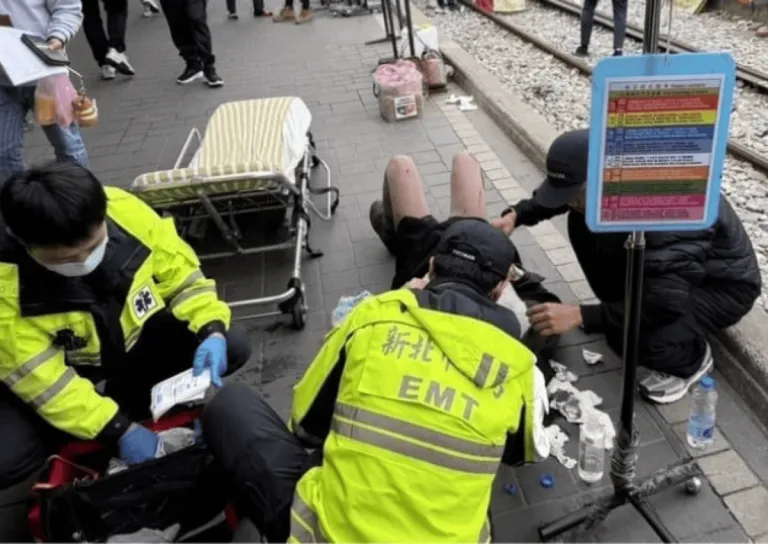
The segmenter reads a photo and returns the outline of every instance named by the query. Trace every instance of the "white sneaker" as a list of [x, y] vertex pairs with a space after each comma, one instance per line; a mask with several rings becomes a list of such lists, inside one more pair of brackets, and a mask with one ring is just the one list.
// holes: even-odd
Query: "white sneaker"
[[116, 71], [114, 67], [107, 64], [101, 65], [101, 80], [114, 80], [116, 77]]
[[160, 13], [160, 9], [155, 0], [141, 0], [144, 7], [144, 11], [143, 16], [146, 17], [150, 17], [154, 14]]
[[119, 52], [112, 48], [110, 48], [105, 57], [105, 63], [110, 65], [123, 75], [131, 76], [135, 74], [135, 70], [129, 62], [127, 56], [123, 53]]
[[151, 18], [153, 15], [152, 9], [145, 5], [142, 13], [142, 17], [145, 18]]
[[648, 400], [660, 404], [667, 404], [676, 402], [685, 396], [691, 387], [712, 370], [713, 366], [713, 359], [710, 345], [707, 341], [706, 350], [699, 368], [693, 375], [688, 378], [681, 378], [657, 371], [653, 371], [639, 383], [639, 390], [642, 396]]

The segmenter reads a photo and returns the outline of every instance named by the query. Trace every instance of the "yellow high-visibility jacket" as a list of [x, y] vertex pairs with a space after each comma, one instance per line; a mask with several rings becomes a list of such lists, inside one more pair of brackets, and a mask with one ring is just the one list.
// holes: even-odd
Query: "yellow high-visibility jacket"
[[179, 236], [171, 219], [162, 219], [146, 204], [123, 190], [108, 187], [107, 227], [109, 239], [104, 259], [97, 270], [112, 283], [111, 294], [125, 303], [110, 313], [107, 303], [80, 278], [68, 278], [51, 272], [38, 265], [17, 242], [8, 236], [0, 237], [0, 380], [53, 426], [82, 439], [95, 439], [119, 414], [116, 402], [95, 392], [94, 383], [75, 372], [78, 366], [101, 366], [103, 353], [128, 353], [139, 339], [144, 325], [154, 315], [167, 308], [180, 320], [187, 322], [192, 332], [199, 333], [206, 327], [228, 329], [231, 316], [230, 308], [218, 298], [214, 281], [203, 276], [196, 253]]
[[323, 440], [323, 465], [309, 470], [298, 483], [291, 512], [291, 542], [489, 542], [491, 532], [487, 517], [494, 477], [499, 466], [508, 432], [524, 432], [525, 461], [534, 461], [533, 414], [535, 355], [502, 329], [473, 317], [434, 309], [425, 293], [403, 289], [368, 298], [360, 303], [327, 337], [322, 349], [295, 388], [290, 426], [298, 436]]

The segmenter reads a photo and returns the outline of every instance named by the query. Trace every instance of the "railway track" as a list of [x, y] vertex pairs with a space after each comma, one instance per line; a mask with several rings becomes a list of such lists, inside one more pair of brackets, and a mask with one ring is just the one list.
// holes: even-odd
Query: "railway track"
[[[502, 17], [479, 8], [470, 0], [459, 0], [462, 4], [490, 20], [500, 27], [558, 59], [565, 64], [576, 69], [584, 75], [590, 77], [593, 70], [592, 66], [558, 47], [545, 41]], [[768, 174], [768, 158], [760, 154], [744, 145], [729, 138], [727, 145], [728, 152], [735, 157], [749, 163], [764, 173]], [[743, 66], [738, 66], [737, 78], [752, 86], [762, 85], [759, 89], [768, 92], [768, 74], [763, 74], [757, 70]], [[566, 0], [536, 0], [561, 10], [561, 5], [569, 7], [562, 9], [569, 13], [580, 13], [581, 7]], [[700, 52], [694, 48], [673, 40], [670, 45], [670, 53], [689, 52]], [[607, 28], [614, 28], [611, 19], [597, 13], [594, 20]], [[642, 40], [642, 30], [633, 25], [628, 25], [628, 32], [639, 33], [638, 39]], [[761, 83], [751, 83], [746, 77]]]

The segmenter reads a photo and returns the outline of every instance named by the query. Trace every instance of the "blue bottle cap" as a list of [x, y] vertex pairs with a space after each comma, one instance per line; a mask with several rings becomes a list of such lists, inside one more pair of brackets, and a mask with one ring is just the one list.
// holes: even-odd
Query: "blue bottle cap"
[[701, 388], [705, 390], [714, 390], [715, 388], [715, 379], [710, 376], [705, 376], [705, 377], [701, 379], [700, 384]]
[[554, 487], [554, 478], [552, 474], [546, 473], [540, 477], [540, 484], [545, 488], [550, 488]]

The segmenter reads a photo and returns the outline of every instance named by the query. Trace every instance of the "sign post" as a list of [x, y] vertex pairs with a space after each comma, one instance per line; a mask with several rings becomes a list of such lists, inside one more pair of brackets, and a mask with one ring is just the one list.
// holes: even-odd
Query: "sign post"
[[[638, 434], [634, 421], [637, 370], [639, 356], [646, 232], [697, 230], [709, 228], [717, 219], [720, 197], [720, 182], [726, 148], [736, 65], [729, 53], [664, 55], [658, 53], [661, 0], [646, 0], [643, 55], [603, 59], [593, 71], [586, 215], [587, 226], [594, 232], [628, 232], [623, 351], [623, 388], [619, 427], [610, 470], [614, 491], [583, 510], [568, 515], [539, 529], [541, 539], [546, 541], [577, 527], [587, 533], [614, 509], [627, 503], [632, 504], [664, 542], [677, 542], [647, 501], [648, 497], [667, 488], [692, 480], [700, 474], [698, 466], [691, 459], [660, 470], [645, 480], [636, 480]], [[696, 493], [699, 488], [692, 484], [687, 488]]]

